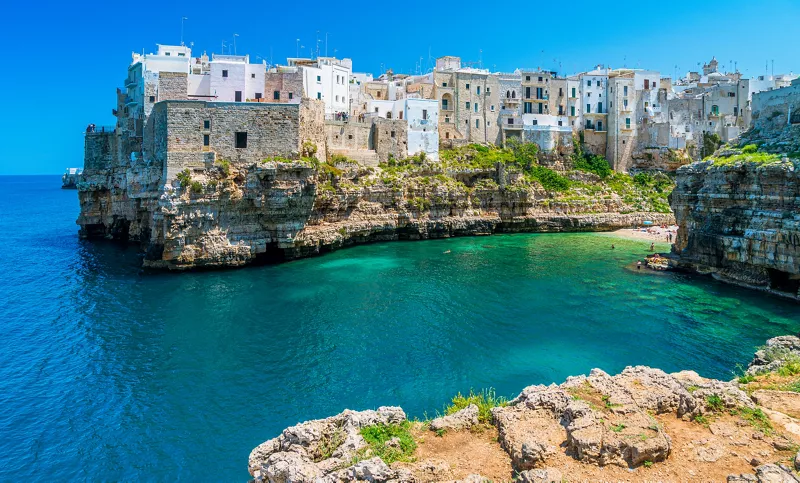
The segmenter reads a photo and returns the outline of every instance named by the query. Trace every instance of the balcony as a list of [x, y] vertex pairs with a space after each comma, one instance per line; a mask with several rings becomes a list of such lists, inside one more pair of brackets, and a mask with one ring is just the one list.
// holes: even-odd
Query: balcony
[[138, 103], [134, 98], [130, 96], [126, 96], [125, 99], [125, 106], [138, 104]]
[[448, 104], [449, 105], [442, 105], [441, 107], [441, 111], [446, 112], [453, 112], [454, 110], [453, 106]]
[[519, 104], [520, 100], [519, 98], [513, 97], [503, 97], [505, 98], [501, 98], [501, 101], [506, 104]]
[[91, 124], [86, 128], [86, 134], [101, 134], [114, 133], [116, 128], [115, 126], [98, 126]]
[[137, 84], [137, 80], [132, 78], [126, 78], [125, 83], [126, 84], [124, 84], [126, 88], [130, 87], [136, 84]]
[[522, 121], [517, 119], [513, 119], [513, 122], [509, 123], [508, 121], [502, 123], [502, 126], [504, 130], [521, 130], [523, 129], [523, 125]]

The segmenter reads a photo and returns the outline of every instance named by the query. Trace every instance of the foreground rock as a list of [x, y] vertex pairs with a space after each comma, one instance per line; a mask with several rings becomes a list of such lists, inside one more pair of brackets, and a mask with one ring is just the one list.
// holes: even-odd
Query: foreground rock
[[[754, 390], [752, 399], [737, 382], [706, 379], [689, 370], [671, 374], [652, 368], [635, 365], [614, 376], [596, 368], [587, 376], [571, 377], [561, 384], [527, 386], [515, 399], [492, 409], [492, 427], [478, 421], [479, 409], [476, 404], [418, 427], [413, 436], [426, 448], [403, 462], [388, 464], [371, 453], [359, 431], [375, 424], [401, 424], [406, 416], [400, 408], [387, 407], [361, 412], [346, 411], [332, 418], [306, 422], [285, 430], [280, 436], [257, 447], [250, 456], [249, 471], [259, 481], [279, 482], [410, 481], [451, 481], [480, 482], [488, 479], [477, 473], [469, 461], [479, 458], [488, 469], [487, 446], [501, 447], [508, 467], [498, 475], [495, 467], [492, 480], [516, 478], [520, 482], [578, 481], [600, 477], [611, 480], [639, 481], [644, 480], [680, 481], [701, 476], [713, 481], [748, 482], [800, 482], [790, 467], [800, 460], [800, 433], [791, 429], [797, 420], [788, 414], [797, 410], [798, 393], [773, 390]], [[771, 338], [767, 347], [782, 347], [790, 349], [765, 355], [763, 350], [758, 352], [750, 368], [778, 367], [794, 357], [795, 337]], [[387, 439], [386, 446], [400, 446], [398, 438]], [[459, 465], [466, 465], [469, 472], [459, 472]]]

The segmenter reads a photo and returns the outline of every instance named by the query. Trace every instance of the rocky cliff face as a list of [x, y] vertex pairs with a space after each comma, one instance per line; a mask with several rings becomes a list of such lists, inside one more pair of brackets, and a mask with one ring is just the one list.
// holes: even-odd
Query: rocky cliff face
[[280, 435], [257, 446], [249, 456], [248, 468], [257, 482], [424, 482], [443, 481], [482, 482], [511, 480], [543, 483], [567, 481], [671, 481], [798, 482], [795, 469], [800, 467], [800, 455], [797, 450], [800, 439], [800, 395], [795, 391], [800, 379], [800, 337], [786, 336], [772, 339], [756, 355], [746, 374], [731, 382], [706, 379], [689, 370], [673, 374], [643, 366], [629, 367], [614, 377], [596, 368], [587, 376], [570, 377], [562, 384], [528, 386], [514, 399], [507, 402], [491, 397], [469, 397], [469, 405], [428, 422], [410, 422], [400, 407], [386, 407], [360, 412], [346, 410], [337, 416], [302, 423], [284, 430]]
[[800, 170], [800, 156], [793, 152], [785, 153], [799, 140], [800, 126], [779, 131], [776, 142], [771, 144], [760, 138], [762, 143], [757, 151], [755, 143], [744, 149], [744, 143], [755, 141], [753, 132], [747, 133], [740, 148], [724, 148], [708, 160], [681, 167], [677, 172], [676, 187], [671, 195], [671, 203], [679, 228], [673, 250], [678, 255], [681, 266], [704, 273], [710, 273], [719, 279], [762, 289], [800, 299]]
[[649, 219], [659, 224], [673, 221], [670, 213], [652, 213], [652, 204], [645, 198], [615, 193], [586, 175], [575, 174], [577, 188], [565, 193], [553, 193], [504, 168], [445, 170], [440, 166], [422, 163], [407, 170], [372, 168], [345, 163], [331, 164], [305, 161], [271, 160], [249, 165], [217, 165], [190, 174], [180, 182], [164, 183], [161, 171], [154, 167], [133, 168], [125, 166], [87, 171], [79, 188], [81, 214], [78, 220], [82, 237], [104, 237], [141, 243], [147, 267], [175, 269], [239, 266], [263, 260], [284, 260], [314, 255], [352, 244], [383, 240], [420, 239], [513, 232], [605, 231], [635, 225]]

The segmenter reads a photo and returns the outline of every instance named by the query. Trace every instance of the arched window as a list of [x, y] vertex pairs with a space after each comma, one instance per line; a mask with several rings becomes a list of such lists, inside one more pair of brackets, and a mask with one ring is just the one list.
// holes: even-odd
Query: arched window
[[515, 91], [512, 91], [511, 93], [511, 97], [513, 98], [517, 97], [515, 95]]
[[508, 98], [510, 98], [510, 91], [507, 91], [506, 96]]

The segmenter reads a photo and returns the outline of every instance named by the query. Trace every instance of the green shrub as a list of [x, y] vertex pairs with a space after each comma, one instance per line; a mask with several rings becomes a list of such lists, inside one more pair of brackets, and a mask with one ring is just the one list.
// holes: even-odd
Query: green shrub
[[608, 162], [603, 156], [599, 156], [586, 153], [582, 156], [573, 160], [574, 167], [578, 170], [594, 173], [604, 179], [612, 174], [612, 169]]
[[[359, 432], [366, 442], [373, 456], [379, 456], [387, 465], [397, 461], [412, 461], [412, 456], [417, 446], [410, 431], [411, 425], [410, 421], [405, 421], [399, 424], [381, 424], [364, 427]], [[386, 442], [394, 438], [398, 438], [399, 442], [398, 446], [387, 446]]]
[[783, 364], [779, 367], [777, 371], [779, 375], [785, 377], [800, 374], [800, 358], [794, 355], [790, 355], [783, 360]]
[[550, 169], [542, 166], [534, 166], [526, 173], [528, 178], [538, 181], [546, 190], [555, 191], [566, 191], [570, 186], [570, 180]]
[[226, 178], [230, 175], [231, 164], [229, 160], [225, 159], [220, 159], [215, 162], [219, 165], [219, 166]]
[[625, 429], [626, 427], [627, 426], [622, 423], [617, 424], [610, 427], [611, 430], [618, 433]]
[[189, 169], [184, 169], [176, 175], [176, 178], [180, 183], [183, 188], [188, 187], [191, 183], [191, 173]]
[[755, 144], [748, 144], [742, 148], [742, 153], [746, 154], [750, 153], [754, 153], [758, 150], [758, 146]]
[[191, 190], [192, 192], [197, 194], [202, 193], [203, 189], [203, 184], [198, 181], [192, 181], [190, 187], [191, 185]]
[[332, 154], [330, 157], [329, 163], [333, 165], [333, 164], [340, 163], [347, 163], [351, 162], [350, 159], [343, 155], [339, 154]]
[[508, 405], [508, 399], [501, 396], [497, 396], [494, 388], [488, 388], [476, 393], [472, 388], [466, 397], [459, 392], [456, 396], [452, 398], [451, 402], [445, 409], [445, 414], [449, 415], [465, 408], [472, 404], [477, 405], [479, 412], [478, 419], [480, 423], [490, 424], [492, 421], [491, 409], [495, 407], [503, 407]]
[[344, 442], [346, 438], [345, 432], [340, 428], [336, 428], [332, 434], [323, 436], [312, 454], [313, 460], [315, 462], [319, 462], [331, 458], [333, 454]]
[[310, 158], [315, 156], [317, 152], [317, 148], [316, 144], [311, 141], [307, 140], [302, 143], [301, 150], [301, 157], [308, 157]]

